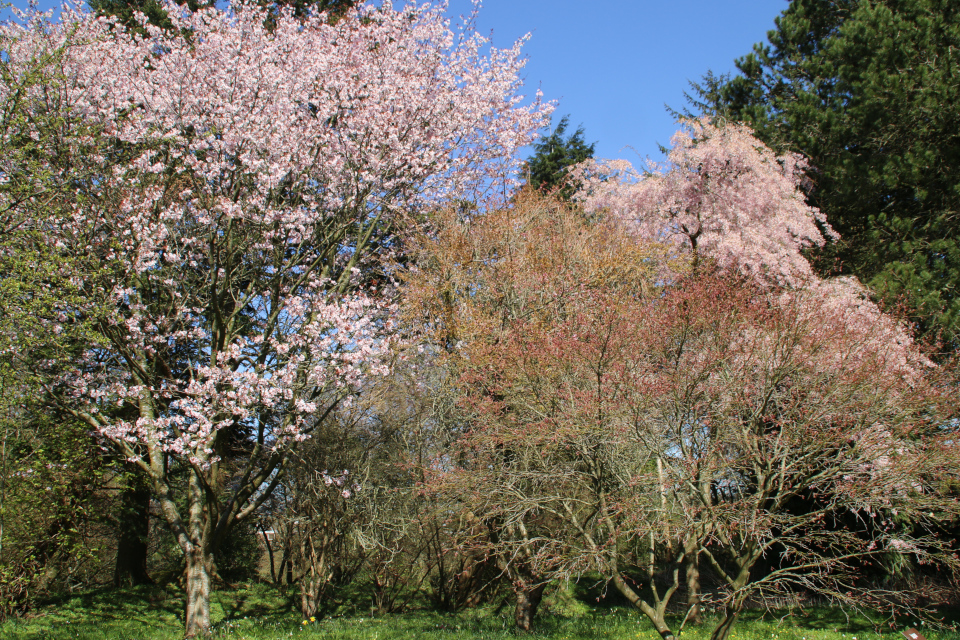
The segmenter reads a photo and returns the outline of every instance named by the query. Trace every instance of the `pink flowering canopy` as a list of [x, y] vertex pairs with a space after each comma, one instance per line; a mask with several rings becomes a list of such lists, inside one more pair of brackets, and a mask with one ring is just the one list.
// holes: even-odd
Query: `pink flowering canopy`
[[[827, 240], [839, 238], [820, 211], [806, 203], [803, 189], [805, 160], [797, 154], [777, 155], [757, 139], [746, 125], [687, 120], [674, 136], [667, 162], [642, 173], [625, 160], [591, 160], [574, 169], [573, 176], [583, 184], [576, 196], [588, 211], [603, 212], [621, 221], [639, 240], [663, 243], [674, 247], [682, 265], [708, 258], [720, 269], [736, 271], [763, 286], [781, 290], [780, 303], [809, 309], [811, 313], [821, 313], [825, 305], [875, 349], [885, 351], [889, 374], [913, 376], [931, 364], [915, 347], [909, 329], [883, 313], [871, 299], [869, 293], [855, 278], [818, 278], [804, 254], [805, 249], [823, 246]], [[846, 356], [838, 352], [832, 355], [838, 360]], [[677, 274], [665, 273], [667, 281]]]
[[[56, 25], [34, 14], [22, 25], [0, 26], [4, 72], [0, 99], [27, 112], [3, 131], [8, 148], [28, 144], [36, 171], [17, 162], [23, 153], [0, 156], [0, 176], [35, 176], [37, 189], [28, 207], [5, 194], [0, 213], [20, 209], [54, 253], [73, 292], [46, 321], [54, 334], [72, 323], [89, 329], [70, 358], [51, 358], [42, 372], [51, 398], [141, 467], [187, 562], [186, 634], [190, 638], [210, 631], [209, 586], [216, 548], [233, 524], [253, 515], [280, 481], [292, 449], [322, 419], [388, 366], [394, 330], [391, 275], [407, 215], [451, 201], [474, 201], [508, 192], [518, 164], [515, 154], [544, 125], [551, 106], [520, 96], [521, 46], [494, 50], [468, 26], [451, 31], [440, 6], [363, 7], [330, 25], [322, 14], [301, 21], [284, 12], [273, 18], [249, 4], [190, 13], [169, 2], [172, 29], [166, 33], [145, 25], [147, 37], [127, 32], [105, 19], [67, 7]], [[187, 472], [185, 500], [177, 499], [183, 485], [169, 474]]]
[[794, 154], [778, 156], [755, 137], [746, 125], [727, 124], [722, 126], [684, 120], [683, 128], [673, 136], [667, 163], [643, 175], [625, 160], [592, 161], [578, 169], [585, 182], [579, 196], [588, 210], [607, 210], [624, 219], [641, 238], [674, 244], [682, 251], [708, 256], [723, 268], [734, 268], [758, 278], [781, 284], [797, 284], [814, 275], [801, 249], [823, 245], [827, 237], [836, 237], [820, 211], [806, 204], [801, 187], [805, 165], [801, 157]]
[[[89, 295], [89, 305], [64, 309], [60, 320], [93, 316], [101, 338], [50, 384], [64, 405], [154, 473], [163, 454], [177, 454], [201, 469], [218, 461], [217, 433], [235, 424], [249, 430], [262, 457], [304, 437], [312, 420], [360, 385], [365, 376], [383, 374], [393, 326], [384, 284], [390, 280], [385, 265], [396, 246], [392, 234], [408, 212], [445, 201], [505, 191], [517, 165], [515, 154], [545, 122], [551, 107], [520, 96], [521, 45], [496, 50], [469, 28], [452, 31], [440, 6], [389, 5], [363, 8], [331, 25], [322, 14], [302, 21], [282, 13], [267, 30], [262, 10], [247, 5], [193, 12], [168, 4], [175, 31], [166, 34], [149, 25], [146, 39], [113, 26], [110, 21], [68, 7], [56, 25], [34, 15], [26, 26], [5, 25], [1, 34], [11, 70], [30, 70], [39, 56], [51, 55], [50, 82], [33, 90], [37, 108], [58, 110], [72, 127], [50, 142], [50, 158], [65, 152], [92, 167], [94, 178], [76, 186], [76, 200], [59, 202], [47, 227], [51, 245], [96, 267], [70, 274]], [[382, 278], [365, 277], [376, 266]]]

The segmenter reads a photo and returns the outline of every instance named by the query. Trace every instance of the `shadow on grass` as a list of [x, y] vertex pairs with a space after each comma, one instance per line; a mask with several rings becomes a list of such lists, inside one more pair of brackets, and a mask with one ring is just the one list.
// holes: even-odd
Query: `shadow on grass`
[[229, 591], [219, 591], [214, 593], [212, 597], [214, 605], [219, 605], [223, 613], [222, 617], [214, 622], [227, 623], [250, 618], [257, 618], [268, 624], [290, 623], [291, 617], [296, 617], [299, 613], [296, 604], [296, 598], [289, 594], [279, 592], [275, 587], [264, 584], [251, 584]]
[[102, 619], [127, 619], [130, 615], [149, 611], [155, 618], [157, 613], [164, 613], [170, 615], [180, 615], [183, 597], [175, 588], [152, 585], [144, 585], [122, 589], [105, 588], [74, 595], [67, 595], [43, 601], [37, 609], [52, 618], [68, 617], [94, 617]]
[[[0, 625], [0, 638], [14, 637], [27, 639], [88, 638], [101, 640], [105, 638], [181, 638], [184, 621], [184, 593], [175, 586], [145, 585], [124, 589], [105, 588], [74, 595], [52, 598], [41, 603], [33, 613], [25, 618]], [[214, 629], [233, 627], [232, 620], [257, 619], [262, 626], [289, 626], [296, 615], [291, 608], [289, 599], [281, 596], [271, 586], [255, 584], [225, 592], [214, 592], [211, 599], [211, 616]]]
[[835, 608], [818, 606], [801, 609], [755, 609], [744, 611], [739, 618], [739, 623], [766, 622], [773, 624], [786, 623], [795, 628], [814, 630], [830, 630], [838, 632], [862, 633], [876, 631], [875, 625], [863, 617]]
[[[212, 594], [213, 638], [277, 640], [295, 635], [316, 640], [509, 640], [515, 638], [549, 638], [572, 640], [626, 639], [659, 640], [648, 621], [634, 608], [617, 603], [619, 594], [606, 593], [595, 580], [569, 586], [584, 605], [570, 616], [545, 609], [532, 634], [514, 631], [511, 606], [494, 603], [453, 614], [424, 609], [372, 618], [357, 607], [303, 627], [292, 592], [282, 593], [267, 584], [244, 585], [232, 590]], [[130, 639], [179, 640], [183, 632], [183, 592], [175, 587], [151, 586], [117, 590], [105, 589], [47, 601], [31, 618], [0, 624], [0, 637], [28, 640], [126, 640]], [[884, 628], [880, 639], [869, 621], [826, 607], [811, 607], [803, 610], [745, 611], [734, 630], [734, 640], [876, 640], [903, 640], [897, 632], [913, 624], [905, 620], [896, 629]], [[688, 640], [707, 640], [717, 618], [708, 615], [704, 624], [684, 629], [682, 636]], [[925, 633], [930, 640], [960, 640], [957, 633]], [[956, 620], [960, 607], [943, 611]], [[670, 619], [676, 630], [678, 617]]]
[[[899, 640], [903, 640], [901, 632], [911, 627], [923, 629], [923, 625], [919, 620], [909, 617], [901, 617], [892, 622], [884, 615], [879, 614], [873, 615], [873, 622], [862, 615], [844, 611], [838, 608], [822, 606], [799, 609], [765, 610], [747, 610], [740, 617], [739, 623], [764, 623], [778, 625], [786, 624], [794, 628], [815, 631], [831, 631], [843, 634], [878, 634], [892, 636]], [[939, 607], [939, 615], [948, 629], [939, 631], [927, 630], [927, 636], [947, 634], [954, 638], [957, 634], [949, 630], [949, 626], [955, 626], [960, 620], [960, 607]]]

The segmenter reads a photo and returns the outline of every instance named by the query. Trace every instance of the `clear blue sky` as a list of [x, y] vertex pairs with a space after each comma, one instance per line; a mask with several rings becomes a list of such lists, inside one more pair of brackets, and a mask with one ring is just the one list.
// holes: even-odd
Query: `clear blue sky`
[[[785, 0], [485, 0], [479, 13], [478, 28], [485, 36], [491, 33], [494, 46], [506, 47], [528, 32], [532, 35], [524, 50], [529, 58], [525, 73], [528, 94], [532, 95], [539, 86], [546, 99], [558, 101], [554, 121], [569, 113], [573, 130], [582, 123], [588, 142], [597, 141], [596, 156], [606, 158], [659, 157], [657, 143], [667, 144], [676, 126], [663, 105], [682, 108], [688, 80], [697, 80], [710, 69], [717, 73], [734, 71], [734, 59], [750, 51], [753, 43], [764, 40], [776, 16], [788, 6]], [[472, 11], [471, 0], [450, 0], [449, 13], [453, 17]], [[41, 10], [59, 5], [59, 0], [40, 0]], [[14, 5], [24, 7], [27, 0], [14, 0]]]
[[[711, 68], [716, 74], [735, 71], [734, 60], [750, 51], [753, 43], [766, 40], [766, 32], [774, 28], [774, 18], [787, 8], [788, 0], [485, 0], [479, 14], [478, 29], [485, 35], [492, 31], [493, 45], [505, 47], [529, 31], [532, 36], [525, 49], [529, 59], [524, 73], [530, 94], [539, 86], [547, 99], [558, 100], [554, 121], [569, 113], [572, 128], [582, 123], [588, 143], [596, 140], [596, 157], [636, 159], [637, 155], [659, 157], [657, 143], [667, 144], [676, 127], [664, 104], [681, 109], [688, 80], [697, 80]], [[450, 0], [450, 12], [458, 15], [470, 11], [470, 0]]]

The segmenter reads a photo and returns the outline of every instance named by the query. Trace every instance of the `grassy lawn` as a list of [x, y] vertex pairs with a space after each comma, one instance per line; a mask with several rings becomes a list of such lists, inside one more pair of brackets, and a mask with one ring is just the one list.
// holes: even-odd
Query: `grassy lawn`
[[[554, 606], [568, 615], [548, 613], [541, 617], [536, 632], [524, 635], [513, 631], [510, 607], [476, 609], [453, 615], [426, 611], [379, 617], [353, 612], [303, 624], [295, 606], [268, 587], [256, 585], [216, 594], [213, 605], [214, 637], [257, 640], [278, 640], [284, 638], [336, 640], [471, 640], [528, 637], [562, 640], [660, 640], [658, 635], [640, 613], [620, 606]], [[175, 589], [154, 587], [119, 591], [109, 590], [94, 592], [50, 603], [33, 612], [28, 618], [0, 624], [1, 639], [48, 640], [74, 639], [93, 640], [174, 640], [182, 637], [182, 596]], [[748, 612], [734, 631], [732, 640], [903, 640], [898, 632], [912, 623], [905, 621], [895, 629], [878, 633], [864, 619], [849, 619], [841, 612], [828, 609], [812, 609], [801, 615]], [[683, 630], [682, 639], [708, 640], [712, 626], [708, 624]], [[960, 633], [923, 630], [928, 640], [960, 640]]]

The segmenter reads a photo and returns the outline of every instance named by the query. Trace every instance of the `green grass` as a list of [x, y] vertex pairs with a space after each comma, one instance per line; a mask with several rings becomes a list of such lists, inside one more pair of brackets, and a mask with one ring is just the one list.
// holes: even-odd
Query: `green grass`
[[[267, 640], [290, 638], [326, 640], [496, 640], [522, 637], [558, 640], [660, 640], [658, 635], [640, 613], [621, 606], [554, 603], [553, 609], [567, 614], [544, 613], [532, 635], [513, 631], [510, 608], [481, 608], [457, 614], [417, 611], [405, 614], [375, 617], [354, 611], [303, 625], [294, 603], [264, 585], [252, 586], [215, 594], [212, 609], [215, 638]], [[182, 596], [172, 586], [122, 590], [101, 590], [48, 603], [26, 618], [0, 624], [0, 639], [47, 640], [79, 639], [84, 640], [174, 640], [182, 637]], [[733, 632], [733, 640], [903, 640], [898, 631], [911, 625], [909, 621], [878, 634], [866, 620], [846, 617], [842, 612], [830, 609], [811, 609], [803, 615], [748, 612]], [[708, 640], [712, 626], [709, 621], [702, 626], [684, 629], [682, 640]], [[960, 640], [960, 633], [924, 630], [928, 640]]]

